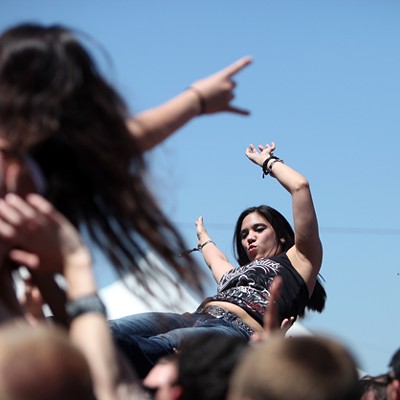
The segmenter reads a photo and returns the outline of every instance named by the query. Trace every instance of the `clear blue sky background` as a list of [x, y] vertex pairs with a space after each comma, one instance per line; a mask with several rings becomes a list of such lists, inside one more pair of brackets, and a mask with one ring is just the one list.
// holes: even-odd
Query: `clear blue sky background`
[[108, 63], [98, 54], [106, 74], [122, 92], [135, 113], [167, 100], [193, 81], [217, 70], [246, 55], [254, 56], [254, 64], [238, 75], [235, 104], [251, 110], [251, 117], [241, 117], [228, 114], [198, 118], [149, 155], [155, 192], [191, 247], [196, 245], [194, 222], [199, 215], [203, 215], [210, 234], [232, 260], [231, 243], [234, 222], [242, 208], [267, 202], [291, 218], [290, 196], [272, 179], [261, 179], [261, 172], [245, 158], [244, 151], [249, 143], [277, 142], [277, 155], [309, 178], [319, 219], [325, 254], [322, 273], [326, 281], [328, 300], [324, 313], [309, 315], [303, 322], [309, 329], [330, 334], [343, 340], [355, 353], [361, 368], [370, 373], [384, 372], [390, 356], [400, 346], [399, 333], [400, 327], [399, 310], [400, 268], [398, 256], [400, 235], [399, 180], [400, 87], [400, 3], [396, 0], [291, 0], [214, 1], [110, 0], [90, 1], [0, 0], [0, 26], [2, 30], [18, 22], [29, 21], [66, 24], [86, 32], [104, 46], [112, 62]]

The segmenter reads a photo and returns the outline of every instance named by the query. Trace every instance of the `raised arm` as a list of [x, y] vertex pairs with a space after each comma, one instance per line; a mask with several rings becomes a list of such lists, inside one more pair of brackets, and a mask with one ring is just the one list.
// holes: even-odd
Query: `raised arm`
[[139, 142], [144, 151], [149, 150], [164, 140], [194, 117], [203, 114], [211, 114], [219, 112], [229, 112], [241, 115], [249, 115], [248, 111], [235, 107], [230, 104], [234, 97], [233, 90], [236, 85], [232, 78], [253, 61], [249, 56], [238, 60], [229, 66], [203, 79], [197, 81], [190, 85], [188, 89], [163, 104], [159, 106], [143, 112], [134, 117], [128, 121], [128, 126], [132, 134]]
[[6, 202], [9, 218], [1, 214], [3, 226], [8, 226], [9, 236], [18, 247], [10, 251], [10, 258], [17, 263], [24, 265], [29, 269], [36, 271], [40, 269], [49, 272], [63, 272], [66, 280], [69, 317], [72, 318], [70, 325], [70, 338], [80, 349], [87, 359], [92, 374], [96, 398], [104, 400], [116, 399], [118, 390], [126, 390], [133, 381], [126, 381], [123, 375], [105, 315], [105, 309], [97, 295], [97, 289], [92, 269], [91, 258], [88, 250], [81, 240], [79, 235], [74, 226], [49, 203], [41, 196], [32, 194], [27, 196], [26, 201], [15, 195], [7, 195], [0, 207], [0, 211], [4, 210]]
[[317, 218], [310, 190], [309, 183], [305, 177], [284, 163], [277, 157], [273, 155], [275, 148], [275, 143], [265, 146], [259, 145], [258, 150], [252, 145], [246, 149], [246, 156], [253, 162], [263, 168], [264, 172], [277, 179], [280, 184], [292, 195], [292, 207], [295, 237], [295, 245], [287, 251], [287, 256], [306, 282], [311, 295], [313, 291], [322, 261], [322, 247], [320, 239]]
[[217, 247], [210, 237], [204, 225], [203, 217], [199, 217], [195, 223], [196, 227], [196, 232], [198, 239], [198, 247], [201, 251], [204, 259], [206, 263], [211, 270], [216, 281], [218, 283], [225, 272], [234, 268], [229, 262], [227, 258], [223, 252]]

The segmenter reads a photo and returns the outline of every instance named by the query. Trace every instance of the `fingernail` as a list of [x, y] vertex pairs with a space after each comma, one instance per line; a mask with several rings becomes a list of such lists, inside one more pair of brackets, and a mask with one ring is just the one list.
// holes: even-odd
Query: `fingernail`
[[17, 199], [19, 197], [16, 194], [12, 193], [8, 193], [5, 195], [5, 199], [8, 201], [12, 201]]

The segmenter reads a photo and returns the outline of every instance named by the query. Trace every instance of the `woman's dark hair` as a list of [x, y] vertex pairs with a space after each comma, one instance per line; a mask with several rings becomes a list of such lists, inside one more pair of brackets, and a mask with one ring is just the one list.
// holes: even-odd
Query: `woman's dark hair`
[[[294, 232], [291, 226], [285, 217], [278, 210], [266, 205], [261, 205], [259, 206], [249, 207], [240, 214], [236, 223], [233, 239], [233, 248], [234, 254], [240, 266], [250, 263], [250, 261], [246, 252], [242, 245], [241, 232], [243, 220], [244, 220], [246, 216], [252, 213], [257, 213], [267, 221], [271, 225], [275, 232], [277, 239], [276, 256], [278, 251], [285, 252], [291, 248], [294, 244]], [[319, 276], [310, 299], [307, 308], [321, 313], [325, 306], [326, 296], [325, 290], [320, 281]]]
[[142, 260], [150, 248], [172, 267], [180, 277], [199, 289], [199, 274], [192, 259], [178, 256], [186, 246], [181, 237], [157, 204], [145, 182], [146, 164], [141, 150], [125, 124], [129, 115], [126, 105], [119, 95], [100, 74], [89, 53], [78, 41], [72, 31], [62, 26], [56, 25], [47, 27], [35, 24], [22, 24], [8, 30], [0, 36], [0, 127], [13, 149], [30, 154], [40, 166], [47, 181], [47, 198], [79, 228], [83, 222], [92, 239], [108, 256], [119, 273], [133, 271], [140, 282], [145, 285], [149, 274], [155, 275], [154, 269], [143, 267]]

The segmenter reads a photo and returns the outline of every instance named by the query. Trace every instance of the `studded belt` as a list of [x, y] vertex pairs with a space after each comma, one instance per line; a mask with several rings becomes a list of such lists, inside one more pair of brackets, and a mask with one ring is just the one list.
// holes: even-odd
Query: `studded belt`
[[210, 305], [197, 309], [195, 313], [207, 314], [215, 318], [225, 320], [237, 325], [243, 329], [247, 332], [249, 336], [252, 336], [255, 332], [253, 328], [252, 328], [236, 315], [227, 311], [220, 307], [215, 305]]

